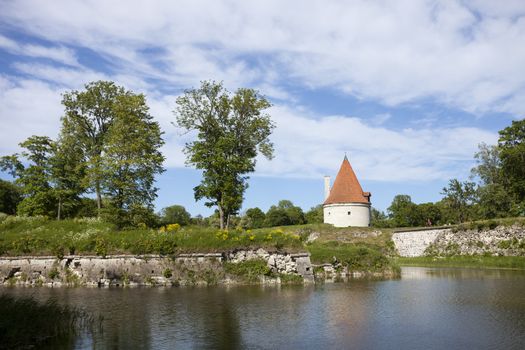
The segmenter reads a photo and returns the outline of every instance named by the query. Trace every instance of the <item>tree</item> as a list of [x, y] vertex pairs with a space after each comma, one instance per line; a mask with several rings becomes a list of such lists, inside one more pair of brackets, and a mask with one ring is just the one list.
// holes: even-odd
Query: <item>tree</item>
[[479, 213], [482, 218], [492, 218], [509, 216], [515, 214], [513, 204], [512, 195], [507, 191], [509, 182], [507, 177], [503, 175], [499, 147], [482, 143], [478, 146], [479, 150], [474, 156], [478, 164], [471, 170], [472, 178], [479, 178], [479, 185], [477, 191], [477, 196], [479, 199]]
[[508, 191], [518, 206], [518, 213], [525, 216], [525, 119], [517, 121], [513, 121], [511, 126], [504, 129], [499, 132], [500, 136], [498, 143], [499, 153], [500, 151], [501, 166], [503, 175], [506, 180], [506, 186]]
[[388, 210], [389, 216], [392, 221], [392, 224], [396, 227], [400, 227], [417, 226], [421, 221], [420, 214], [417, 205], [411, 201], [411, 197], [408, 195], [396, 195], [393, 200]]
[[442, 193], [444, 195], [443, 202], [446, 207], [452, 210], [455, 220], [456, 221], [461, 223], [472, 217], [471, 208], [476, 199], [475, 183], [466, 181], [462, 182], [456, 179], [451, 179], [449, 182], [448, 187], [443, 188]]
[[245, 216], [248, 220], [247, 219], [248, 223], [246, 226], [250, 228], [259, 228], [264, 227], [264, 222], [266, 217], [265, 213], [259, 208], [257, 207], [255, 208], [251, 208], [247, 210], [246, 211]]
[[22, 201], [22, 193], [20, 188], [12, 182], [6, 181], [0, 179], [0, 213], [3, 213], [11, 215], [15, 215], [18, 204]]
[[204, 81], [199, 89], [190, 89], [177, 99], [176, 118], [176, 124], [183, 129], [197, 132], [196, 140], [186, 144], [187, 163], [203, 171], [203, 180], [194, 190], [196, 200], [207, 199], [205, 205], [211, 207], [216, 206], [219, 212], [219, 220], [221, 229], [228, 227], [228, 218], [240, 210], [247, 185], [248, 174], [255, 170], [256, 157], [259, 153], [269, 159], [273, 158], [273, 145], [268, 139], [274, 127], [268, 114], [263, 113], [271, 104], [255, 90], [243, 88], [237, 90], [233, 95], [226, 90], [220, 82]]
[[102, 183], [104, 179], [102, 158], [108, 132], [115, 118], [115, 107], [119, 101], [119, 97], [134, 95], [122, 87], [116, 86], [113, 82], [105, 81], [97, 81], [86, 84], [84, 91], [72, 91], [64, 94], [62, 102], [65, 108], [65, 113], [62, 119], [62, 137], [75, 140], [82, 151], [86, 161], [86, 167], [85, 186], [95, 192], [99, 216], [102, 205]]
[[164, 158], [159, 149], [164, 143], [161, 136], [160, 126], [149, 113], [149, 109], [142, 94], [127, 93], [117, 97], [112, 107], [113, 120], [106, 133], [99, 164], [101, 168], [97, 171], [104, 176], [98, 185], [104, 194], [110, 198], [109, 202], [110, 206], [107, 211], [111, 221], [115, 222], [120, 227], [155, 221], [153, 211], [153, 201], [156, 197], [157, 189], [154, 185], [155, 175], [164, 171], [162, 165]]
[[191, 217], [184, 207], [180, 205], [173, 205], [162, 209], [161, 214], [161, 223], [162, 225], [177, 223], [182, 226], [190, 224]]
[[271, 227], [274, 226], [297, 225], [305, 223], [305, 219], [303, 211], [300, 207], [294, 206], [292, 202], [288, 200], [280, 200], [277, 206], [271, 206], [267, 213], [266, 212], [265, 226]]
[[[55, 194], [51, 185], [51, 161], [54, 151], [54, 143], [49, 137], [41, 136], [31, 136], [19, 145], [25, 149], [21, 154], [17, 154], [2, 157], [0, 161], [0, 168], [4, 171], [8, 171], [12, 176], [16, 178], [15, 183], [21, 186], [24, 198], [19, 204], [17, 210], [18, 214], [31, 216], [35, 215], [54, 216], [56, 212], [56, 207]], [[23, 159], [27, 165], [22, 164]]]
[[373, 207], [371, 209], [371, 223], [370, 223], [372, 227], [376, 227], [381, 228], [390, 227], [391, 223], [388, 219], [387, 215], [383, 212]]
[[324, 219], [323, 206], [321, 205], [317, 205], [319, 206], [313, 207], [305, 214], [305, 219], [308, 224], [319, 223], [323, 223]]

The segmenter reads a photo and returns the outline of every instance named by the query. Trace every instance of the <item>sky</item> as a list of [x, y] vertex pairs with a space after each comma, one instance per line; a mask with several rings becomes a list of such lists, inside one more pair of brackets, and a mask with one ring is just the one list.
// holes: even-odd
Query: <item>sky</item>
[[[269, 99], [273, 105], [268, 111], [276, 125], [271, 139], [275, 146], [275, 159], [258, 158], [256, 170], [250, 177], [243, 208], [258, 207], [265, 210], [285, 198], [306, 210], [323, 202], [323, 175], [334, 178], [346, 153], [364, 190], [372, 192], [372, 206], [385, 211], [396, 194], [409, 194], [416, 203], [440, 200], [441, 190], [451, 178], [468, 179], [479, 143], [496, 144], [499, 131], [525, 115], [525, 0], [417, 1], [278, 1], [144, 1], [0, 0], [0, 156], [20, 151], [18, 144], [31, 135], [57, 136], [63, 111], [61, 93], [82, 89], [86, 83], [97, 80], [111, 80], [137, 93], [145, 93], [151, 113], [164, 130], [165, 172], [158, 177], [157, 210], [173, 204], [184, 205], [192, 215], [209, 215], [213, 210], [194, 200], [193, 189], [201, 180], [201, 173], [185, 165], [184, 146], [191, 138], [172, 125], [176, 98], [187, 89], [199, 86], [202, 80], [222, 81], [231, 92], [242, 87], [254, 88]], [[10, 179], [8, 174], [0, 173], [1, 178]]]

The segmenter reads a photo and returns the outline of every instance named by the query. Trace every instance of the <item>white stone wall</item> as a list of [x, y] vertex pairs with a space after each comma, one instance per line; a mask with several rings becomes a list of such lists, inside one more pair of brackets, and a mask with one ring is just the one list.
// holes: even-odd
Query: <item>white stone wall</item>
[[434, 243], [439, 235], [450, 230], [437, 229], [439, 230], [426, 230], [416, 231], [396, 232], [392, 235], [392, 239], [400, 256], [405, 257], [412, 257], [423, 256], [426, 249], [430, 244]]
[[351, 226], [358, 227], [368, 227], [370, 224], [370, 205], [363, 203], [350, 203], [348, 204], [332, 204], [324, 205], [323, 209], [324, 213], [324, 223], [332, 224], [336, 227], [347, 227]]

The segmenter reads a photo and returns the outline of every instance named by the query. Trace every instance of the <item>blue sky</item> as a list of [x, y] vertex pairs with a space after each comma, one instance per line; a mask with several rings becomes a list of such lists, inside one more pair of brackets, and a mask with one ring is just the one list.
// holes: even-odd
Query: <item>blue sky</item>
[[56, 137], [62, 112], [59, 96], [65, 91], [82, 88], [85, 83], [100, 79], [113, 80], [129, 89], [146, 94], [151, 111], [165, 132], [166, 172], [158, 178], [159, 196], [156, 203], [158, 209], [171, 204], [182, 204], [193, 214], [209, 215], [211, 210], [194, 201], [192, 189], [200, 182], [200, 172], [184, 166], [183, 144], [191, 138], [171, 125], [176, 98], [184, 89], [198, 86], [200, 80], [221, 80], [232, 91], [239, 87], [256, 88], [274, 103], [269, 112], [277, 126], [272, 137], [276, 151], [273, 161], [260, 159], [245, 196], [244, 209], [257, 206], [265, 210], [281, 199], [289, 199], [306, 210], [323, 201], [323, 175], [331, 175], [333, 180], [346, 151], [365, 191], [371, 191], [373, 206], [386, 210], [395, 194], [409, 194], [417, 203], [440, 200], [442, 187], [452, 178], [467, 179], [479, 142], [497, 143], [497, 132], [525, 114], [525, 2], [521, 1], [203, 1], [0, 1], [0, 155], [19, 151], [17, 144], [33, 134]]

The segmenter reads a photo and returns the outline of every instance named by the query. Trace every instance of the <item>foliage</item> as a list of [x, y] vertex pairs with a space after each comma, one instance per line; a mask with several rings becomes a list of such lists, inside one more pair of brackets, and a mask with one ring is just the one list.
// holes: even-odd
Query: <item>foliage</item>
[[187, 90], [184, 95], [177, 99], [176, 117], [177, 125], [189, 131], [197, 131], [197, 140], [186, 144], [185, 149], [188, 163], [203, 171], [203, 178], [200, 184], [194, 188], [196, 200], [207, 199], [205, 204], [210, 207], [217, 206], [219, 213], [220, 228], [228, 228], [228, 217], [237, 213], [241, 207], [244, 192], [247, 187], [247, 174], [253, 172], [255, 168], [257, 154], [260, 153], [271, 160], [273, 153], [273, 146], [268, 138], [274, 127], [268, 115], [262, 112], [271, 106], [268, 101], [253, 89], [239, 89], [232, 95], [219, 83], [204, 81], [199, 89]]
[[419, 224], [421, 220], [418, 209], [416, 204], [412, 202], [410, 195], [396, 195], [393, 200], [388, 210], [389, 216], [391, 219], [394, 227], [404, 227], [415, 226]]
[[266, 217], [265, 213], [259, 208], [257, 207], [255, 208], [251, 208], [247, 210], [244, 216], [246, 222], [245, 227], [250, 228], [259, 228], [264, 227], [264, 222]]
[[448, 187], [443, 188], [443, 193], [445, 196], [443, 200], [444, 206], [451, 211], [454, 218], [454, 222], [462, 223], [468, 219], [473, 219], [472, 210], [472, 206], [476, 199], [475, 183], [466, 181], [462, 183], [456, 179], [453, 179], [449, 181]]
[[182, 205], [173, 205], [162, 209], [160, 216], [160, 221], [162, 225], [171, 224], [177, 223], [182, 226], [186, 226], [186, 225], [190, 224], [191, 216]]
[[317, 263], [331, 263], [338, 262], [352, 270], [358, 270], [369, 271], [380, 270], [390, 266], [390, 262], [383, 252], [381, 247], [371, 244], [363, 244], [343, 243], [335, 241], [327, 242], [314, 242], [307, 247], [311, 255], [312, 262]]
[[266, 261], [262, 259], [253, 259], [236, 263], [230, 262], [226, 262], [224, 266], [226, 273], [234, 275], [240, 277], [244, 278], [247, 282], [257, 282], [260, 276], [268, 276], [271, 274], [271, 270]]
[[22, 194], [21, 190], [18, 186], [13, 183], [6, 181], [0, 179], [0, 213], [3, 213], [7, 214], [12, 215], [16, 214], [16, 209], [18, 205], [22, 200]]
[[301, 208], [297, 206], [294, 206], [292, 202], [288, 200], [280, 200], [277, 206], [271, 206], [267, 213], [266, 212], [265, 225], [266, 227], [270, 227], [292, 225], [300, 225], [305, 223], [305, 217], [303, 212]]
[[33, 136], [19, 144], [24, 150], [21, 154], [17, 154], [2, 157], [0, 161], [0, 169], [8, 172], [16, 178], [15, 183], [21, 186], [23, 192], [24, 198], [18, 205], [17, 212], [22, 215], [39, 215], [54, 216], [56, 210], [55, 196], [51, 184], [51, 167], [55, 144], [50, 138], [42, 136]]
[[75, 336], [85, 330], [91, 330], [95, 319], [82, 310], [66, 306], [59, 305], [55, 299], [50, 299], [43, 303], [38, 302], [32, 297], [13, 297], [2, 293], [0, 300], [0, 339], [2, 339], [1, 348], [16, 349], [39, 348], [45, 346], [51, 348], [66, 348], [73, 347]]
[[371, 209], [371, 218], [370, 223], [372, 227], [383, 228], [392, 226], [392, 222], [388, 220], [388, 219], [387, 215], [383, 212], [373, 207]]
[[519, 215], [525, 215], [525, 119], [512, 121], [512, 125], [504, 129], [499, 132], [500, 136], [498, 143], [501, 162], [501, 166], [506, 182], [509, 194], [512, 196], [518, 206], [518, 211]]
[[97, 206], [100, 212], [102, 205], [102, 183], [104, 176], [103, 153], [110, 128], [115, 118], [116, 107], [119, 103], [118, 98], [132, 96], [132, 93], [108, 81], [97, 81], [86, 84], [84, 91], [71, 91], [64, 94], [62, 102], [65, 109], [65, 113], [62, 119], [61, 138], [65, 140], [75, 140], [86, 162], [86, 175], [83, 180], [86, 187], [96, 193]]
[[[103, 193], [110, 198], [109, 205], [112, 209], [113, 216], [111, 220], [120, 227], [139, 224], [145, 220], [149, 221], [147, 214], [153, 210], [153, 201], [156, 197], [157, 189], [154, 185], [155, 175], [163, 171], [162, 165], [164, 158], [159, 149], [164, 143], [161, 136], [160, 126], [149, 113], [149, 109], [146, 104], [144, 95], [136, 95], [129, 92], [123, 95], [117, 96], [113, 108], [113, 122], [108, 128], [104, 142], [103, 152], [101, 159], [103, 178], [100, 183]], [[142, 216], [137, 220], [136, 215]]]
[[315, 207], [313, 207], [304, 215], [306, 223], [310, 224], [319, 223], [323, 223], [324, 219], [323, 207], [322, 204]]

